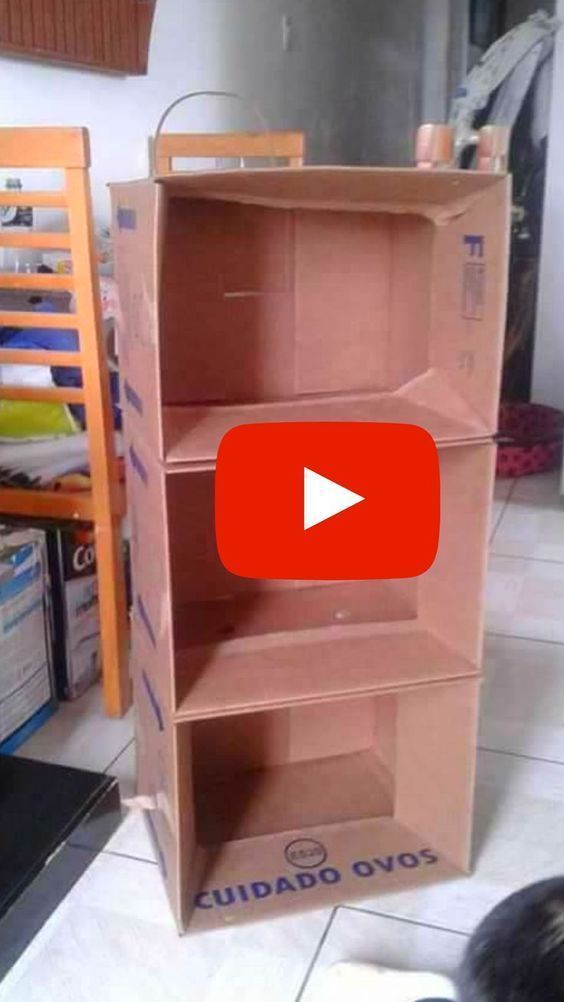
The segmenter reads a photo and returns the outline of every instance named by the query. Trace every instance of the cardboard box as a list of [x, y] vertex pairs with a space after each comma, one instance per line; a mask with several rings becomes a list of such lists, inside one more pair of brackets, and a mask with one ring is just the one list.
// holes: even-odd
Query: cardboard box
[[141, 442], [130, 441], [126, 450], [132, 536], [134, 649], [139, 651], [160, 706], [180, 720], [281, 707], [289, 703], [342, 698], [406, 684], [446, 681], [477, 673], [481, 655], [487, 534], [495, 452], [492, 442], [440, 447], [441, 489], [441, 530], [437, 557], [430, 570], [418, 578], [387, 581], [332, 582], [260, 581], [235, 577], [220, 564], [215, 545], [213, 518], [213, 468], [167, 471]]
[[177, 726], [158, 713], [141, 678], [142, 664], [135, 664], [140, 792], [154, 799], [154, 809], [148, 813], [150, 831], [179, 929], [195, 931], [389, 892], [459, 875], [469, 864], [479, 679], [475, 677], [438, 685], [409, 684], [380, 696], [294, 706], [278, 710], [199, 720]]
[[426, 427], [440, 443], [490, 437], [496, 429], [505, 311], [510, 184], [506, 176], [471, 172], [312, 167], [193, 173], [112, 186], [116, 268], [126, 334], [120, 343], [125, 406], [131, 424], [167, 462], [213, 461], [220, 439], [230, 426], [257, 420], [373, 420], [415, 423]]
[[70, 527], [48, 532], [48, 545], [54, 625], [54, 664], [58, 698], [72, 700], [80, 696], [99, 676], [101, 667], [98, 587], [93, 529], [86, 527]]
[[[287, 169], [198, 173], [112, 186], [116, 264], [122, 313], [120, 340], [133, 570], [132, 669], [136, 702], [139, 788], [153, 803], [146, 815], [179, 930], [198, 930], [389, 891], [454, 875], [468, 868], [483, 621], [483, 598], [506, 291], [509, 183], [502, 175], [361, 168]], [[432, 433], [440, 452], [442, 523], [437, 561], [419, 579], [354, 582], [253, 581], [230, 576], [217, 559], [213, 523], [213, 481], [217, 446], [229, 427], [250, 421], [393, 421], [420, 424]]]
[[29, 721], [37, 711], [52, 700], [50, 635], [48, 631], [47, 606], [45, 536], [42, 531], [26, 529], [22, 530], [5, 530], [0, 533], [0, 743], [4, 741]]

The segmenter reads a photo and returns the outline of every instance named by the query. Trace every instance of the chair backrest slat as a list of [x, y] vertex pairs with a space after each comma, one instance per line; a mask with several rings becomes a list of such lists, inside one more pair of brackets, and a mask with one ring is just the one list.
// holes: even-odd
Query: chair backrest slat
[[53, 169], [77, 167], [85, 168], [90, 166], [90, 154], [88, 132], [83, 128], [8, 128], [0, 129], [0, 163], [3, 168], [34, 168]]
[[280, 159], [288, 160], [288, 166], [302, 166], [305, 152], [305, 138], [302, 132], [292, 132], [279, 131], [258, 133], [246, 132], [212, 133], [161, 133], [155, 143], [155, 165], [158, 174], [168, 174], [173, 172], [173, 158], [200, 159], [243, 159], [247, 158]]

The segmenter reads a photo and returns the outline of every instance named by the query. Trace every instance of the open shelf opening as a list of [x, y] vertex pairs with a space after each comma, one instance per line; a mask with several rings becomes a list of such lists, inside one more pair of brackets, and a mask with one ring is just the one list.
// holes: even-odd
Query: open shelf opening
[[167, 493], [170, 525], [190, 524], [190, 532], [175, 531], [170, 550], [174, 603], [174, 633], [176, 650], [201, 645], [228, 646], [241, 639], [248, 641], [274, 634], [292, 634], [325, 628], [405, 621], [416, 618], [417, 596], [417, 579], [333, 582], [249, 579], [232, 575], [222, 564], [216, 550], [214, 522], [214, 470], [172, 474], [167, 478]]
[[392, 815], [393, 811], [393, 780], [392, 769], [395, 702], [367, 699], [342, 702], [329, 706], [312, 706], [236, 716], [225, 720], [196, 721], [192, 725], [192, 752], [197, 842], [205, 847], [297, 829], [304, 830], [321, 825]]
[[[162, 404], [234, 403], [281, 400], [316, 394], [393, 390], [428, 368], [430, 289], [433, 225], [421, 216], [279, 208], [193, 199], [171, 198], [167, 208], [160, 305]], [[409, 273], [409, 296], [404, 284]]]
[[222, 435], [231, 427], [246, 421], [317, 420], [413, 422], [427, 428], [440, 443], [490, 438], [495, 430], [504, 323], [504, 243], [510, 202], [508, 180], [501, 176], [456, 172], [310, 167], [297, 172], [289, 169], [186, 175], [115, 188], [114, 202], [135, 216], [135, 234], [118, 228], [120, 281], [124, 313], [131, 335], [126, 347], [128, 377], [124, 397], [132, 422], [152, 438], [161, 458], [172, 464], [214, 461]]
[[[463, 676], [478, 671], [481, 611], [471, 599], [483, 581], [485, 571], [482, 541], [485, 532], [492, 474], [493, 446], [485, 444], [441, 449], [441, 530], [436, 563], [423, 575], [412, 579], [338, 582], [253, 580], [233, 576], [222, 566], [216, 550], [213, 517], [213, 469], [165, 474], [169, 525], [176, 527], [171, 535], [169, 556], [172, 588], [172, 622], [175, 657], [176, 710], [180, 719], [235, 713], [244, 707], [269, 709], [311, 699], [327, 699], [385, 691]], [[156, 619], [160, 599], [155, 595]]]
[[143, 657], [157, 658], [160, 671], [169, 671], [174, 684], [173, 709], [177, 722], [255, 711], [390, 692], [473, 676], [480, 671], [482, 607], [474, 597], [482, 592], [486, 570], [485, 538], [493, 479], [495, 447], [487, 442], [439, 449], [441, 477], [441, 523], [438, 552], [432, 568], [418, 578], [368, 581], [301, 581], [255, 580], [233, 576], [223, 567], [216, 551], [213, 510], [214, 470], [203, 468], [171, 472], [162, 467], [139, 442], [135, 444], [134, 461], [129, 462], [134, 559], [135, 615], [139, 623], [138, 642], [143, 644]]
[[[468, 865], [479, 678], [471, 678], [389, 695], [338, 700], [330, 704], [312, 703], [264, 712], [242, 712], [225, 719], [196, 720], [176, 724], [181, 838], [192, 864], [182, 884], [185, 914], [190, 915], [195, 903], [194, 928], [217, 925], [216, 907], [222, 911], [222, 921], [244, 921], [285, 910], [279, 895], [286, 891], [308, 889], [307, 896], [295, 895], [291, 907], [322, 907], [344, 898], [377, 894], [454, 875]], [[307, 872], [313, 876], [305, 882], [298, 875]]]
[[431, 365], [430, 322], [434, 225], [418, 214], [371, 213], [294, 209], [173, 198], [168, 205], [163, 254], [160, 357], [165, 451], [169, 462], [213, 461], [221, 438], [231, 426], [251, 421], [342, 420], [410, 421], [428, 428], [437, 440], [464, 438], [469, 434], [467, 415], [457, 402], [449, 414], [450, 390], [437, 384], [428, 399], [411, 401], [393, 393], [427, 371]]

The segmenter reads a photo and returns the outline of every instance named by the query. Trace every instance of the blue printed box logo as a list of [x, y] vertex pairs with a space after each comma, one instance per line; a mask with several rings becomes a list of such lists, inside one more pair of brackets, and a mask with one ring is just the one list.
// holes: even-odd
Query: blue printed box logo
[[463, 236], [463, 242], [467, 250], [468, 256], [482, 258], [484, 257], [484, 238], [482, 235], [472, 234], [467, 234]]
[[226, 886], [205, 889], [196, 894], [194, 904], [196, 908], [206, 910], [239, 906], [267, 899], [277, 898], [286, 893], [294, 894], [312, 890], [320, 890], [325, 885], [338, 885], [342, 879], [352, 876], [363, 881], [371, 878], [377, 881], [399, 872], [437, 864], [440, 858], [431, 848], [425, 848], [366, 859], [353, 859], [342, 869], [325, 865], [328, 853], [323, 844], [315, 840], [304, 837], [293, 841], [286, 846], [284, 853], [287, 862], [306, 869], [283, 873], [275, 877], [258, 879]]
[[482, 320], [484, 316], [486, 276], [485, 249], [485, 239], [483, 235], [475, 234], [465, 234], [462, 238], [465, 254], [465, 258], [463, 266], [462, 291], [462, 315], [465, 319], [474, 320]]
[[315, 840], [308, 838], [302, 838], [293, 841], [287, 845], [284, 853], [287, 861], [294, 866], [306, 869], [313, 869], [322, 866], [327, 859], [327, 851], [323, 844]]

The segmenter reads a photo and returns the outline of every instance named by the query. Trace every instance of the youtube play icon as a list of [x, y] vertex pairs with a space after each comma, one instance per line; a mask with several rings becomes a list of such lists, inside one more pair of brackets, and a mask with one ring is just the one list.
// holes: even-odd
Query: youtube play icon
[[440, 515], [440, 483], [438, 453], [430, 434], [415, 425], [356, 422], [291, 423], [238, 425], [224, 436], [218, 452], [215, 487], [215, 518], [217, 550], [224, 566], [235, 575], [252, 578], [322, 580], [412, 577], [424, 573], [433, 563], [438, 546]]
[[331, 480], [305, 467], [304, 472], [304, 531], [366, 499]]

